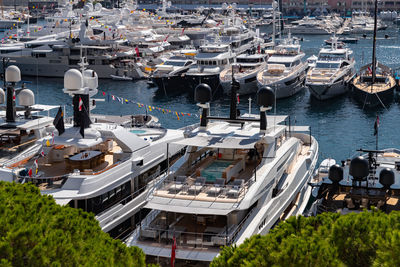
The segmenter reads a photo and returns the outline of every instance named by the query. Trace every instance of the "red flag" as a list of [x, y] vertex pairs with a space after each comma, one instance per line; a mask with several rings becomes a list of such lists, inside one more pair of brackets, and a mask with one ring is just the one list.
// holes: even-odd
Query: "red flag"
[[103, 91], [102, 93], [104, 97], [106, 95], [107, 94]]
[[32, 177], [32, 168], [30, 168], [28, 172], [29, 177]]
[[14, 91], [13, 89], [13, 99], [15, 102], [16, 98], [15, 89]]
[[237, 94], [237, 102], [239, 105], [240, 101], [239, 94]]
[[79, 111], [82, 111], [83, 102], [80, 96], [79, 101]]
[[169, 35], [167, 35], [165, 39], [164, 38], [163, 42], [166, 42], [169, 37]]
[[136, 56], [139, 57], [139, 48], [137, 47], [135, 47]]
[[174, 234], [173, 240], [171, 254], [171, 267], [174, 267], [175, 259], [176, 243], [176, 239]]
[[372, 73], [372, 71], [370, 67], [368, 67], [368, 71], [371, 75]]
[[183, 28], [181, 34], [182, 36], [184, 34], [185, 28]]

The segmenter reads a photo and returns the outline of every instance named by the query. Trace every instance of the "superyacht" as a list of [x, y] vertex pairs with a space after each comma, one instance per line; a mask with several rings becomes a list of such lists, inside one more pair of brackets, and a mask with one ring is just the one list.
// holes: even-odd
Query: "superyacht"
[[151, 77], [151, 79], [157, 86], [161, 90], [166, 91], [164, 92], [171, 91], [177, 91], [181, 89], [185, 89], [186, 85], [184, 77], [189, 68], [195, 63], [194, 59], [189, 57], [182, 55], [175, 55], [169, 58], [164, 62], [162, 64], [156, 65], [156, 68]]
[[[279, 221], [293, 215], [301, 214], [304, 210], [311, 190], [306, 190], [307, 184], [311, 178], [318, 156], [318, 142], [310, 135], [298, 131], [307, 131], [308, 127], [298, 128], [281, 124], [288, 117], [284, 116], [266, 116], [266, 111], [271, 109], [275, 100], [272, 89], [259, 89], [257, 102], [260, 106], [260, 115], [246, 114], [238, 118], [235, 97], [232, 98], [230, 116], [226, 118], [210, 116], [211, 87], [201, 84], [196, 88], [195, 97], [202, 110], [200, 126], [186, 133], [186, 137], [174, 144], [187, 146], [185, 155], [169, 168], [169, 172], [159, 178], [158, 184], [148, 193], [146, 208], [151, 210], [132, 234], [125, 242], [130, 246], [139, 246], [149, 256], [170, 258], [171, 252], [171, 243], [176, 242], [176, 259], [209, 262], [218, 255], [221, 246], [240, 244], [253, 235], [267, 233]], [[237, 89], [233, 86], [231, 95], [235, 95]]]
[[[10, 46], [0, 47], [0, 59], [5, 58], [11, 60], [13, 64], [19, 67], [23, 75], [33, 76], [56, 77], [63, 77], [65, 72], [72, 68], [79, 68], [78, 64], [83, 53], [91, 67], [98, 74], [99, 78], [109, 78], [113, 75], [118, 75], [119, 70], [121, 73], [127, 69], [121, 61], [127, 59], [133, 59], [133, 53], [131, 48], [123, 46], [124, 40], [101, 40], [93, 37], [89, 38], [86, 34], [88, 25], [87, 22], [82, 22], [79, 34], [76, 38], [63, 38], [45, 37], [24, 43], [24, 46], [16, 43], [15, 47]], [[143, 74], [138, 66], [133, 62], [128, 69], [128, 76], [136, 78], [141, 78]], [[0, 66], [1, 72], [3, 67]]]
[[70, 124], [64, 120], [64, 113], [60, 107], [52, 125], [47, 125], [42, 131], [45, 136], [36, 141], [34, 146], [10, 160], [2, 164], [0, 171], [0, 176], [3, 181], [22, 183], [31, 182], [39, 187], [42, 193], [51, 195], [58, 204], [82, 209], [94, 213], [103, 230], [115, 238], [121, 238], [132, 231], [135, 225], [140, 222], [140, 209], [145, 203], [145, 198], [149, 189], [155, 184], [154, 178], [166, 170], [168, 164], [167, 159], [172, 160], [178, 155], [183, 146], [172, 143], [183, 138], [183, 130], [167, 130], [160, 128], [128, 128], [122, 127], [115, 123], [92, 122], [89, 114], [96, 106], [93, 96], [97, 94], [98, 78], [94, 70], [81, 70], [71, 69], [66, 72], [64, 80], [64, 92], [72, 97], [73, 109], [73, 118]]

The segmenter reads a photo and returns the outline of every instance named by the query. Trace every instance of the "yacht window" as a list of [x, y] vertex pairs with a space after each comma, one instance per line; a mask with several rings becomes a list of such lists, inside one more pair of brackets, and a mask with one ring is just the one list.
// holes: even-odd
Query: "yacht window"
[[184, 66], [187, 66], [191, 64], [193, 62], [189, 61], [187, 62], [186, 62]]
[[229, 63], [233, 63], [234, 61], [233, 57], [232, 59], [231, 57], [229, 60]]
[[285, 67], [290, 67], [291, 65], [291, 63], [289, 62], [278, 62], [268, 61], [268, 64], [276, 64], [285, 65]]
[[1, 54], [11, 53], [15, 52], [19, 52], [22, 50], [17, 49], [19, 50], [11, 50], [7, 49], [9, 50], [1, 50]]
[[337, 63], [323, 62], [317, 62], [316, 67], [317, 68], [325, 69], [334, 68], [339, 68], [340, 64], [341, 63]]
[[212, 61], [212, 65], [217, 65], [216, 62], [217, 61]]
[[184, 66], [185, 64], [185, 62], [177, 61], [167, 61], [163, 64], [165, 65], [174, 66]]

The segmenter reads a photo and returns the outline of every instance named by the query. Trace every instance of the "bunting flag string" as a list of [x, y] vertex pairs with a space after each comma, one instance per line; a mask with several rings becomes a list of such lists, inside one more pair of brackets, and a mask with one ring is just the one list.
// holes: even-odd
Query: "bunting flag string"
[[145, 104], [131, 100], [129, 100], [125, 98], [113, 95], [103, 91], [101, 91], [102, 95], [106, 98], [109, 103], [111, 101], [109, 100], [120, 102], [118, 103], [125, 104], [135, 104], [140, 108], [144, 108], [148, 111], [151, 112], [156, 111], [161, 112], [164, 114], [172, 114], [176, 116], [177, 120], [180, 120], [181, 118], [186, 116], [189, 117], [193, 116], [197, 118], [199, 117], [197, 114], [185, 112], [177, 111], [165, 108]]

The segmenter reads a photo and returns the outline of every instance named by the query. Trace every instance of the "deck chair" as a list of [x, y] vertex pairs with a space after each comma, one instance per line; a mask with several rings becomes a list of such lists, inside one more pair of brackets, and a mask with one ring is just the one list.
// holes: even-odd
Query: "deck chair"
[[206, 192], [210, 195], [215, 196], [219, 195], [222, 189], [222, 188], [225, 184], [225, 179], [223, 178], [217, 178], [214, 183], [214, 186], [213, 186]]
[[232, 187], [227, 193], [228, 196], [231, 197], [237, 198], [239, 196], [240, 192], [244, 185], [244, 180], [242, 179], [237, 179], [233, 181]]
[[186, 181], [187, 177], [185, 176], [177, 176], [175, 179], [175, 181], [173, 185], [169, 188], [169, 191], [179, 192], [183, 187]]
[[195, 194], [199, 193], [204, 186], [205, 182], [206, 182], [206, 178], [204, 177], [197, 177], [194, 184], [191, 187], [190, 185], [189, 191], [188, 189], [189, 194]]

